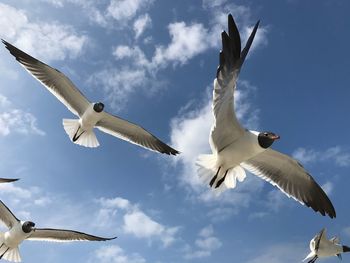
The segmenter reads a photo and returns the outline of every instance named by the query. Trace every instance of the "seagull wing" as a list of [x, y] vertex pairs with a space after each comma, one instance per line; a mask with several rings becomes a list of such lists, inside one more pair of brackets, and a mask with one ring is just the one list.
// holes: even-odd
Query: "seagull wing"
[[228, 17], [228, 35], [225, 31], [221, 33], [222, 41], [222, 51], [220, 51], [220, 64], [217, 70], [216, 78], [214, 81], [213, 100], [212, 107], [215, 119], [213, 126], [212, 126], [210, 143], [213, 151], [219, 152], [228, 145], [244, 134], [245, 130], [238, 121], [234, 109], [234, 92], [238, 76], [242, 65], [252, 43], [258, 27], [259, 21], [255, 26], [250, 36], [247, 41], [245, 48], [241, 51], [241, 41], [239, 32], [231, 14]]
[[20, 180], [18, 178], [14, 179], [8, 178], [0, 178], [0, 183], [7, 183], [16, 181]]
[[270, 149], [267, 150], [250, 159], [242, 164], [243, 167], [252, 173], [271, 183], [272, 185], [276, 186], [289, 197], [293, 197], [294, 199], [307, 206], [312, 208], [314, 211], [319, 212], [323, 215], [328, 214], [331, 218], [336, 217], [336, 213], [331, 202], [325, 193], [308, 172], [297, 161], [286, 155]]
[[21, 65], [38, 80], [60, 101], [74, 114], [81, 117], [82, 115], [90, 104], [88, 100], [84, 96], [76, 87], [69, 78], [67, 78], [64, 74], [57, 70], [29, 55], [12, 45], [4, 40], [1, 41], [5, 44], [5, 46]]
[[102, 131], [116, 137], [130, 142], [151, 150], [170, 155], [175, 155], [179, 153], [178, 151], [172, 148], [144, 129], [137, 125], [105, 112], [101, 112], [102, 116], [100, 120], [96, 123], [96, 127]]
[[321, 240], [322, 242], [326, 241], [326, 229], [324, 228], [315, 236], [314, 241], [315, 239], [315, 251], [317, 252], [320, 246]]
[[4, 203], [0, 200], [0, 219], [8, 228], [12, 228], [13, 226], [19, 222], [20, 222], [20, 220], [16, 218], [16, 217]]
[[76, 231], [70, 230], [55, 229], [45, 228], [36, 228], [32, 233], [27, 239], [29, 240], [38, 241], [64, 242], [81, 241], [105, 241], [114, 239], [117, 237], [109, 238], [105, 238], [92, 235]]

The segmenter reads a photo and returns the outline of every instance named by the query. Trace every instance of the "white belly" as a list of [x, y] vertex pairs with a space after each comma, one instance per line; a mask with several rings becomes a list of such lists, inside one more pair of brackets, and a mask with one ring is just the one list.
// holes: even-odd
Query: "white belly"
[[224, 171], [234, 167], [264, 151], [265, 149], [259, 146], [256, 135], [248, 131], [238, 140], [234, 142], [222, 150], [218, 155], [217, 163], [217, 167], [222, 167]]
[[4, 243], [7, 247], [12, 248], [16, 248], [26, 237], [31, 235], [23, 232], [21, 224], [20, 223], [16, 225], [12, 228], [12, 229], [4, 233]]
[[93, 129], [96, 124], [101, 118], [101, 113], [97, 113], [93, 108], [93, 104], [92, 103], [84, 113], [80, 120], [81, 129], [85, 131], [87, 131]]

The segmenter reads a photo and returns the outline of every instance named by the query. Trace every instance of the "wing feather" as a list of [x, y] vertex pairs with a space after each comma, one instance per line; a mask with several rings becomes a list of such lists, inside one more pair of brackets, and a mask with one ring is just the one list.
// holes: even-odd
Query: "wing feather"
[[1, 41], [5, 44], [5, 46], [21, 65], [40, 82], [60, 101], [74, 114], [81, 117], [82, 115], [90, 104], [90, 103], [85, 97], [72, 82], [71, 80], [58, 70], [38, 60], [12, 45], [4, 40]]
[[213, 100], [212, 107], [215, 119], [214, 123], [211, 130], [210, 143], [213, 151], [219, 152], [228, 145], [244, 134], [245, 130], [240, 124], [234, 111], [234, 92], [237, 80], [241, 67], [248, 52], [257, 30], [259, 21], [255, 26], [251, 34], [243, 51], [241, 53], [241, 41], [239, 32], [231, 14], [228, 17], [228, 27], [229, 35], [225, 31], [221, 33], [222, 43], [222, 50], [219, 56], [220, 64], [217, 71], [217, 75], [214, 81]]
[[267, 150], [243, 163], [242, 166], [249, 171], [254, 174], [269, 182], [273, 185], [277, 187], [289, 197], [293, 198], [306, 206], [311, 207], [314, 211], [319, 212], [323, 215], [327, 214], [332, 218], [336, 217], [336, 212], [331, 202], [326, 194], [309, 173], [297, 161], [286, 155], [270, 149]]
[[16, 217], [6, 205], [0, 200], [0, 219], [8, 228], [12, 228], [15, 224], [19, 222], [20, 220], [16, 218]]
[[39, 241], [63, 242], [82, 241], [105, 241], [114, 239], [117, 237], [109, 238], [100, 237], [72, 230], [55, 229], [47, 228], [36, 228], [34, 232], [27, 238], [28, 240]]
[[179, 153], [178, 151], [172, 148], [144, 129], [137, 125], [105, 112], [103, 112], [103, 117], [97, 122], [96, 127], [102, 131], [111, 135], [151, 150], [170, 155], [175, 155]]

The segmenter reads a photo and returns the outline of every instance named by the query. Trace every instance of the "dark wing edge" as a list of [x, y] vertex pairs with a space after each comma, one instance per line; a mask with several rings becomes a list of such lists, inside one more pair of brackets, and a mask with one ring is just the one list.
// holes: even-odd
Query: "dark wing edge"
[[[246, 57], [251, 46], [257, 31], [260, 21], [260, 20], [256, 23], [249, 37], [243, 50], [241, 52], [241, 41], [239, 32], [236, 24], [231, 14], [228, 14], [228, 28], [229, 34], [224, 30], [221, 35], [222, 39], [222, 51], [220, 51], [219, 58], [220, 63], [217, 72], [217, 77], [218, 81], [222, 81], [228, 73], [229, 74], [235, 70], [239, 71]], [[222, 84], [219, 82], [220, 86]], [[238, 71], [236, 74], [238, 75]], [[222, 74], [222, 76], [219, 75]]]
[[[304, 168], [301, 164], [285, 154], [280, 153], [271, 149], [267, 149], [266, 151], [247, 161], [241, 164], [244, 168], [280, 189], [283, 193], [304, 205], [311, 208], [316, 212], [320, 212], [324, 217], [327, 213], [330, 218], [336, 218], [336, 213], [332, 203], [326, 194], [309, 173]], [[270, 158], [270, 160], [262, 162], [258, 159], [265, 153], [270, 153], [277, 154], [281, 157], [285, 158], [287, 162], [292, 162], [293, 167], [298, 169], [297, 173], [299, 173], [305, 176], [305, 184], [300, 186], [304, 188], [307, 182], [310, 187], [307, 192], [299, 192], [296, 186], [285, 180], [285, 183], [277, 181], [280, 179], [287, 179], [280, 169], [273, 168], [274, 160]], [[312, 194], [319, 199], [313, 200]], [[270, 169], [262, 168], [265, 167], [269, 167]]]
[[7, 183], [14, 182], [19, 180], [19, 178], [12, 178], [14, 179], [10, 178], [0, 178], [0, 183]]
[[174, 149], [140, 126], [138, 125], [108, 113], [104, 111], [105, 115], [101, 120], [97, 122], [96, 127], [102, 131], [111, 135], [122, 139], [142, 147], [147, 149], [169, 155], [176, 155], [180, 153], [180, 152]]
[[58, 229], [46, 228], [36, 228], [34, 232], [26, 239], [36, 241], [44, 240], [45, 241], [61, 242], [82, 241], [107, 241], [112, 240], [117, 238], [118, 237], [106, 238], [92, 235], [77, 231], [73, 230]]
[[20, 222], [20, 221], [12, 212], [0, 199], [0, 219], [4, 224], [10, 228], [14, 226], [14, 223]]
[[315, 251], [317, 252], [319, 248], [321, 239], [322, 239], [324, 234], [325, 234], [326, 229], [324, 228], [316, 235], [315, 240]]

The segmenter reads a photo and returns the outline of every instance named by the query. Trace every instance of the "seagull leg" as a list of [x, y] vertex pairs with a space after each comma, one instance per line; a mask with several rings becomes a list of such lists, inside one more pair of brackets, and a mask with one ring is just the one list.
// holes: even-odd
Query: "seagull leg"
[[8, 247], [5, 252], [0, 256], [0, 259], [2, 259], [2, 258], [6, 253], [9, 249]]
[[228, 172], [228, 171], [227, 169], [223, 177], [223, 178], [220, 179], [217, 183], [215, 187], [216, 188], [217, 188], [223, 183]]
[[222, 167], [219, 167], [216, 174], [215, 175], [211, 180], [209, 184], [210, 186], [211, 187], [212, 187], [218, 175], [221, 168]]
[[85, 131], [83, 131], [79, 134], [81, 135], [77, 135], [79, 131], [80, 127], [79, 127], [77, 131], [73, 137], [72, 140], [73, 142], [77, 141], [80, 137]]
[[307, 262], [310, 263], [314, 263], [317, 259], [318, 258], [316, 254], [310, 261]]

